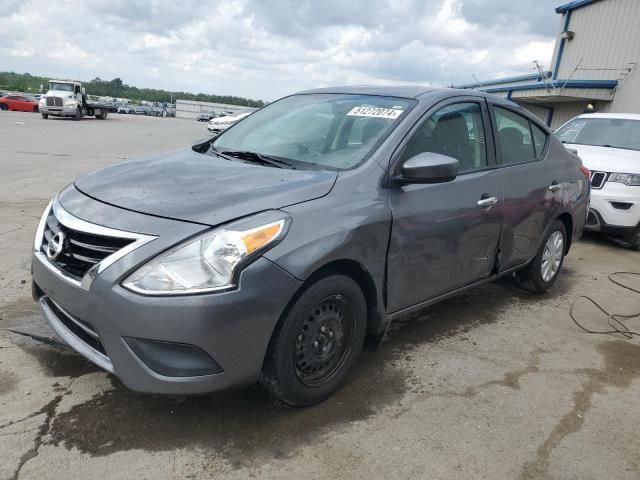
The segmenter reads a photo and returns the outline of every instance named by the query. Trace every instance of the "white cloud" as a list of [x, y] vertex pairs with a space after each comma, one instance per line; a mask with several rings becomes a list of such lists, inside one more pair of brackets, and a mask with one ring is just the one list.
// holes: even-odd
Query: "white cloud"
[[513, 0], [365, 0], [347, 2], [343, 0], [231, 0], [203, 2], [195, 0], [171, 1], [153, 0], [61, 0], [57, 2], [33, 0], [28, 2], [14, 2], [0, 12], [0, 69], [38, 74], [89, 79], [98, 76], [105, 79], [120, 77], [127, 83], [145, 87], [236, 95], [269, 100], [300, 90], [326, 85], [376, 83], [445, 85], [472, 82], [472, 74], [484, 79], [500, 74], [528, 73], [534, 59], [549, 64], [558, 16], [552, 11], [559, 1], [517, 2]]

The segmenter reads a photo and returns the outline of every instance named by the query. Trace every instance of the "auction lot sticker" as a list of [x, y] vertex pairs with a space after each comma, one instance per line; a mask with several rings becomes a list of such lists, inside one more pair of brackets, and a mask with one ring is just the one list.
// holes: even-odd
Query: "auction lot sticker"
[[376, 118], [397, 119], [403, 112], [403, 110], [391, 108], [381, 108], [361, 106], [359, 107], [355, 107], [347, 113], [347, 117], [348, 116], [372, 117]]

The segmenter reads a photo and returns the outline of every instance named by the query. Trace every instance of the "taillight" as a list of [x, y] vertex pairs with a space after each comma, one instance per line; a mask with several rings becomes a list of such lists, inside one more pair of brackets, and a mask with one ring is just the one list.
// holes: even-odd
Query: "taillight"
[[591, 171], [586, 167], [584, 165], [580, 165], [580, 171], [584, 174], [587, 179], [589, 179], [591, 175]]

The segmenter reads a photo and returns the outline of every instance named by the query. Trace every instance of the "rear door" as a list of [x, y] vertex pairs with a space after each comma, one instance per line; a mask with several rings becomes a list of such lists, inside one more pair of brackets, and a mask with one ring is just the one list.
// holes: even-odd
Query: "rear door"
[[439, 103], [428, 111], [416, 125], [398, 149], [392, 165], [393, 170], [404, 161], [422, 152], [435, 152], [456, 158], [460, 163], [459, 176], [449, 183], [404, 185], [390, 190], [390, 201], [393, 219], [388, 258], [388, 310], [393, 313], [490, 276], [494, 264], [502, 220], [502, 186], [500, 171], [496, 169], [493, 140], [490, 131], [490, 121], [485, 100], [477, 97], [457, 97]]
[[495, 132], [496, 152], [502, 171], [504, 190], [504, 221], [500, 259], [500, 271], [515, 267], [528, 261], [536, 254], [542, 236], [547, 226], [559, 209], [562, 186], [561, 174], [552, 160], [547, 158], [548, 148], [548, 133], [517, 109], [507, 105], [490, 103], [492, 123]]

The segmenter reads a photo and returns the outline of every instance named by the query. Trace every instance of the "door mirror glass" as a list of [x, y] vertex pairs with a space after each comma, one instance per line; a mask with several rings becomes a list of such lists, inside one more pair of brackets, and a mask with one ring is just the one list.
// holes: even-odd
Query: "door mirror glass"
[[454, 158], [441, 154], [430, 152], [424, 152], [410, 158], [403, 163], [401, 168], [402, 178], [398, 179], [401, 183], [409, 184], [412, 183], [442, 183], [451, 181], [455, 179], [458, 173], [459, 167], [459, 161]]

